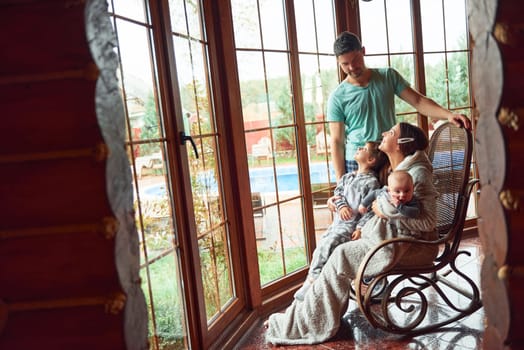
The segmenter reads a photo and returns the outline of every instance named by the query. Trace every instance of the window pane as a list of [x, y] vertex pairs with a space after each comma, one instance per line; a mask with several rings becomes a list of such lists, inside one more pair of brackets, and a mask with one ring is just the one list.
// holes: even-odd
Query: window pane
[[[279, 221], [275, 221], [274, 218], [277, 218], [279, 214], [277, 205], [270, 205], [266, 210], [263, 225], [264, 239], [257, 241], [257, 247], [259, 266], [260, 279], [262, 286], [284, 276], [284, 266], [282, 252], [282, 247], [280, 243], [280, 230]], [[275, 199], [274, 194], [270, 193], [266, 193], [266, 199], [274, 203]]]
[[319, 67], [316, 55], [306, 55], [304, 54], [299, 56], [300, 57], [301, 77], [305, 117], [308, 122], [314, 121], [316, 115], [322, 115], [323, 103], [322, 83], [320, 79]]
[[382, 55], [370, 56], [366, 55], [365, 58], [365, 62], [367, 67], [372, 68], [379, 68], [388, 67], [389, 65], [389, 59], [387, 55]]
[[188, 36], [194, 39], [201, 40], [205, 40], [204, 34], [202, 33], [201, 18], [201, 14], [199, 2], [180, 0], [169, 0], [169, 3], [172, 31], [185, 37]]
[[425, 54], [424, 57], [426, 76], [426, 95], [434, 100], [439, 104], [448, 109], [447, 96], [447, 77], [445, 63], [445, 54]]
[[[220, 224], [224, 220], [221, 201], [220, 189], [218, 185], [219, 181], [218, 165], [217, 160], [217, 145], [214, 137], [207, 137], [205, 138], [197, 139], [196, 144], [200, 156], [198, 161], [193, 161], [191, 169], [193, 200], [193, 204], [195, 208], [196, 222], [200, 232], [205, 232]], [[192, 148], [188, 147], [187, 151], [188, 155], [191, 159], [196, 159]]]
[[[414, 75], [415, 73], [414, 56], [410, 54], [408, 55], [395, 55], [391, 57], [391, 66], [397, 70], [406, 80], [413, 88], [415, 85], [415, 79]], [[401, 99], [397, 95], [395, 98], [395, 112], [398, 113], [412, 112], [416, 110], [413, 107]]]
[[[294, 115], [292, 107], [292, 100], [291, 85], [288, 68], [289, 64], [288, 53], [273, 53], [269, 52], [264, 55], [267, 75], [267, 98], [269, 98], [269, 108], [270, 122], [271, 126], [279, 126], [292, 125], [294, 122]], [[277, 133], [285, 137], [290, 134]], [[296, 141], [292, 140], [293, 144]], [[278, 142], [278, 140], [273, 141]]]
[[[264, 220], [264, 240], [258, 242], [258, 252], [260, 268], [260, 278], [263, 285], [306, 266], [306, 262], [304, 236], [304, 228], [302, 216], [296, 214], [302, 210], [302, 203], [300, 199], [296, 199], [291, 201], [286, 201], [280, 204], [270, 205], [266, 210], [267, 220]], [[276, 198], [271, 198], [271, 194], [267, 195], [270, 202], [276, 202]], [[281, 218], [276, 221], [275, 218]]]
[[[185, 5], [187, 26], [189, 30], [189, 37], [200, 40], [207, 40], [202, 33], [201, 28], [202, 28], [200, 20], [201, 19], [200, 14], [200, 2], [196, 1], [185, 1]], [[169, 6], [176, 11], [178, 8]]]
[[206, 313], [208, 320], [213, 320], [218, 315], [220, 311], [224, 311], [224, 307], [233, 296], [232, 281], [230, 273], [231, 272], [230, 259], [228, 251], [228, 243], [227, 235], [222, 226], [218, 228], [199, 240], [199, 250], [203, 273], [203, 281], [204, 295], [206, 302]]
[[411, 54], [407, 54], [403, 55], [395, 55], [391, 56], [391, 67], [396, 69], [404, 78], [410, 85], [414, 86], [415, 80], [415, 73], [414, 56]]
[[362, 44], [365, 48], [367, 54], [387, 53], [387, 39], [384, 2], [380, 1], [366, 1], [360, 0], [359, 3], [361, 30], [361, 36]]
[[418, 117], [417, 113], [412, 113], [410, 114], [402, 114], [397, 116], [397, 121], [400, 122], [405, 122], [410, 123], [414, 125], [418, 125]]
[[145, 4], [144, 0], [113, 0], [112, 2], [114, 5], [114, 10], [118, 15], [126, 17], [130, 19], [136, 20], [140, 22], [146, 22], [145, 8]]
[[261, 39], [260, 28], [258, 19], [257, 0], [232, 0], [231, 4], [233, 16], [233, 24], [234, 28], [235, 44], [237, 48], [261, 48]]
[[283, 203], [280, 207], [282, 222], [283, 225], [282, 230], [284, 239], [283, 242], [284, 260], [286, 273], [291, 273], [306, 266], [307, 262], [306, 257], [304, 254], [305, 248], [305, 236], [303, 235], [304, 229], [303, 217], [296, 214], [301, 212], [303, 204], [301, 198]]
[[248, 114], [244, 113], [244, 121], [265, 120], [267, 121], [266, 127], [269, 123], [269, 117], [266, 104], [265, 78], [264, 74], [262, 53], [258, 52], [249, 52], [237, 51], [238, 70], [241, 93], [242, 106], [243, 110]]
[[458, 52], [449, 54], [448, 59], [448, 72], [449, 86], [450, 108], [458, 108], [470, 105], [470, 97], [469, 93], [470, 89], [469, 83], [468, 56], [468, 52]]
[[[156, 109], [156, 102], [154, 101], [153, 88], [154, 84], [149, 47], [148, 29], [144, 27], [133, 24], [129, 22], [116, 19], [116, 25], [118, 32], [118, 39], [122, 65], [122, 82], [124, 86], [125, 96], [125, 101], [130, 123], [133, 129], [132, 136], [133, 140], [148, 138], [159, 138], [160, 122]], [[148, 124], [148, 128], [143, 128], [144, 123]]]
[[[179, 298], [182, 287], [182, 278], [178, 266], [179, 257], [171, 255], [166, 255], [148, 266], [146, 274], [146, 269], [141, 269], [141, 278], [144, 284], [151, 286], [151, 294], [145, 292], [150, 322], [149, 327], [150, 330], [156, 329], [158, 340], [160, 343], [158, 349], [185, 349], [188, 347], [186, 338], [187, 330], [185, 326], [183, 299]], [[155, 339], [152, 335], [150, 339]]]
[[420, 0], [422, 30], [424, 50], [425, 52], [438, 51], [445, 51], [444, 36], [444, 26], [442, 2], [441, 1], [427, 0]]
[[466, 2], [462, 0], [459, 1], [455, 0], [444, 0], [445, 19], [446, 31], [446, 44], [448, 50], [465, 50], [468, 48], [467, 41], [468, 37], [467, 24]]
[[246, 133], [246, 144], [248, 144], [249, 166], [249, 172], [251, 191], [254, 196], [255, 192], [258, 196], [262, 193], [262, 199], [266, 204], [268, 203], [267, 199], [263, 194], [267, 192], [276, 192], [276, 187], [273, 164], [274, 150], [270, 131], [267, 129]]
[[[321, 200], [325, 204], [314, 204], [314, 210], [315, 232], [315, 240], [318, 245], [323, 235], [333, 220], [333, 214], [328, 208], [325, 200]], [[322, 197], [334, 195], [332, 189], [326, 189], [321, 192], [317, 192], [319, 197], [320, 198], [325, 199]], [[321, 203], [319, 202], [313, 202], [316, 203]]]
[[393, 2], [387, 2], [387, 33], [389, 41], [389, 52], [413, 52], [413, 42], [411, 4], [411, 0], [396, 0]]
[[299, 1], [294, 1], [296, 17], [297, 37], [298, 49], [302, 52], [313, 52], [317, 51], [317, 43], [315, 21], [315, 14], [312, 0], [303, 0]]
[[286, 28], [283, 5], [283, 0], [259, 0], [260, 5], [262, 34], [263, 39], [264, 49], [287, 50]]
[[277, 144], [277, 150], [276, 163], [279, 164], [276, 168], [277, 183], [278, 189], [279, 200], [283, 200], [293, 196], [297, 196], [300, 192], [300, 177], [298, 167], [297, 153], [294, 145], [296, 145], [294, 128], [288, 128], [275, 129]]
[[336, 184], [336, 179], [330, 158], [330, 139], [329, 130], [325, 123], [314, 123], [306, 126], [306, 133], [308, 137], [309, 170], [313, 207], [315, 234], [315, 238], [317, 242], [326, 229], [332, 221], [332, 213], [327, 207], [326, 203], [328, 198], [333, 195], [333, 189]]
[[185, 0], [169, 0], [171, 23], [172, 31], [186, 36], [188, 35], [186, 23], [186, 13], [180, 9], [184, 9], [184, 4]]
[[326, 111], [327, 105], [327, 101], [330, 94], [335, 88], [338, 84], [338, 65], [333, 55], [329, 56], [319, 56], [320, 72], [321, 87], [322, 101], [322, 111], [323, 119], [325, 119], [324, 115]]
[[194, 100], [196, 107], [195, 111], [197, 116], [196, 121], [198, 125], [198, 130], [199, 134], [205, 134], [215, 132], [214, 118], [212, 116], [212, 104], [210, 95], [210, 89], [208, 85], [208, 77], [206, 58], [206, 45], [196, 41], [190, 41], [191, 57], [191, 65], [193, 74], [193, 80], [191, 85], [186, 85], [189, 89], [190, 95]]
[[[333, 0], [315, 0], [314, 2], [316, 17], [316, 24], [318, 47], [318, 52], [333, 55], [333, 45], [336, 35], [336, 31], [334, 18], [334, 7]], [[302, 3], [302, 1], [295, 1], [295, 4]]]

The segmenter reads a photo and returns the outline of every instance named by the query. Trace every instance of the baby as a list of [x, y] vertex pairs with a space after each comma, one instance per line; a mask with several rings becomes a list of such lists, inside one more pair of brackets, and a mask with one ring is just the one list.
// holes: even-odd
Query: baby
[[399, 213], [403, 216], [409, 218], [416, 218], [420, 212], [419, 203], [413, 196], [414, 189], [413, 186], [413, 180], [411, 176], [407, 171], [402, 170], [398, 170], [392, 172], [388, 177], [388, 184], [382, 188], [370, 192], [362, 201], [359, 207], [359, 211], [362, 215], [368, 212], [368, 208], [379, 195], [383, 194], [387, 196], [390, 203], [395, 206]]

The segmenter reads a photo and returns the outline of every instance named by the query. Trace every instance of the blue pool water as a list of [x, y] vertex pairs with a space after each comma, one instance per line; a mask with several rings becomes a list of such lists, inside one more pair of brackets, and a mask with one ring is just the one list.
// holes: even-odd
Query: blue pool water
[[[249, 172], [251, 192], [276, 192], [276, 188], [273, 169], [272, 167], [251, 168]], [[298, 191], [299, 185], [299, 181], [298, 170], [296, 166], [279, 166], [277, 169], [277, 183], [279, 191]], [[325, 163], [312, 163], [310, 166], [310, 178], [312, 184], [324, 183], [328, 183], [328, 176]], [[164, 184], [157, 184], [145, 188], [141, 191], [141, 195], [147, 197], [160, 197], [165, 196], [167, 192]], [[211, 193], [216, 192], [217, 186], [212, 172], [208, 172], [199, 176], [199, 182], [206, 185]], [[335, 178], [334, 169], [330, 168], [330, 180], [335, 183]]]
[[[262, 167], [258, 168], [252, 168], [249, 172], [251, 192], [276, 192], [276, 188], [273, 169], [272, 167]], [[279, 166], [276, 171], [277, 177], [276, 181], [279, 191], [298, 191], [299, 179], [297, 168], [296, 166]], [[447, 152], [439, 152], [435, 153], [433, 163], [434, 167], [438, 168], [440, 164], [449, 164], [449, 162], [457, 165], [452, 167], [456, 170], [461, 170], [461, 165], [462, 153], [460, 151], [453, 153], [453, 158], [451, 161]], [[310, 166], [310, 178], [312, 184], [328, 183], [328, 176], [325, 163], [312, 163]], [[214, 172], [210, 171], [200, 174], [199, 182], [209, 189], [210, 193], [217, 193], [217, 185], [215, 181]], [[165, 196], [167, 192], [164, 184], [158, 184], [142, 189], [141, 195], [147, 197], [158, 197]], [[335, 180], [334, 169], [330, 167], [330, 179], [334, 184]]]
[[[251, 192], [276, 192], [275, 178], [272, 167], [265, 167], [263, 168], [256, 168], [250, 169], [250, 178]], [[299, 181], [298, 170], [296, 166], [279, 166], [276, 173], [278, 190], [281, 191], [297, 191], [299, 187]], [[328, 180], [328, 175], [325, 163], [312, 163], [310, 166], [310, 178], [312, 184], [326, 183], [330, 180], [335, 183], [335, 178], [334, 169], [330, 168], [330, 177]]]
[[158, 184], [150, 186], [144, 188], [140, 193], [142, 197], [151, 198], [158, 197], [162, 197], [166, 195], [167, 193], [166, 189], [165, 184]]

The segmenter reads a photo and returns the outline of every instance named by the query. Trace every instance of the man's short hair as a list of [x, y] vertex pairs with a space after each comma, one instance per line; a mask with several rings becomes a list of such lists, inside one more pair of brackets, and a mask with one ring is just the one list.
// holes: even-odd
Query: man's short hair
[[361, 50], [362, 48], [361, 42], [359, 38], [353, 33], [345, 31], [338, 35], [334, 43], [334, 52], [337, 57], [348, 52]]

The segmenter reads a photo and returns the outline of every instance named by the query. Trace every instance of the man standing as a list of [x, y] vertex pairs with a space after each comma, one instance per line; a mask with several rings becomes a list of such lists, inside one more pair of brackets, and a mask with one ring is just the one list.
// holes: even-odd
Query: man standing
[[411, 87], [399, 73], [393, 68], [385, 68], [373, 69], [367, 68], [364, 61], [365, 49], [356, 35], [347, 31], [341, 33], [334, 42], [334, 50], [339, 66], [347, 76], [331, 94], [327, 105], [327, 118], [330, 130], [332, 160], [337, 181], [347, 172], [354, 171], [358, 168], [354, 158], [357, 148], [363, 146], [366, 140], [380, 140], [383, 132], [393, 127], [396, 123], [394, 104], [395, 94], [412, 106], [420, 113], [427, 116], [448, 120], [459, 126], [463, 126], [469, 129], [471, 125], [469, 119], [461, 114], [455, 114], [439, 105], [434, 101], [422, 95]]

